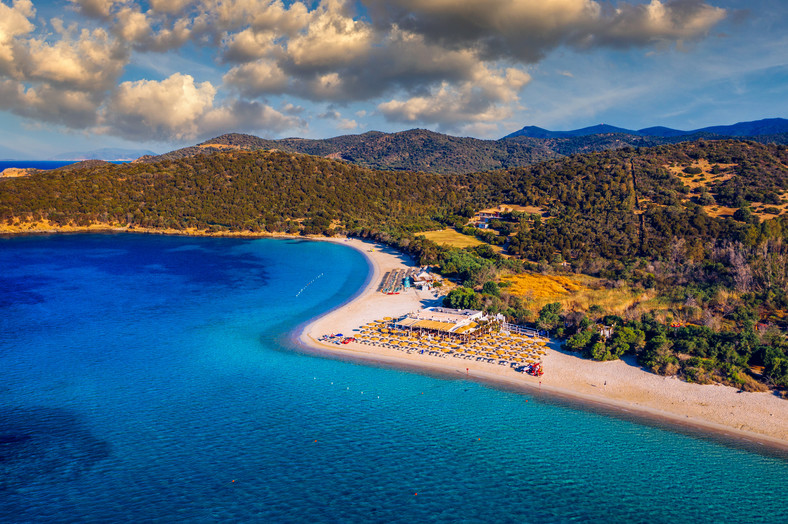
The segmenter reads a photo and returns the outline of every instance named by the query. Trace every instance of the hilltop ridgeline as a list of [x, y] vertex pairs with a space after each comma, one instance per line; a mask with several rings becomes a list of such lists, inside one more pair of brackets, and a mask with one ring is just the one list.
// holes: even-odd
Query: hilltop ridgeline
[[416, 129], [395, 133], [369, 132], [357, 135], [348, 135], [325, 139], [292, 138], [273, 140], [237, 133], [222, 135], [199, 144], [156, 156], [141, 157], [138, 161], [147, 163], [181, 158], [221, 151], [234, 151], [276, 150], [314, 155], [344, 161], [372, 169], [389, 170], [420, 171], [438, 173], [471, 173], [529, 165], [574, 154], [634, 147], [648, 147], [703, 139], [716, 140], [742, 136], [754, 142], [788, 144], [788, 119], [771, 119], [685, 132], [666, 128], [652, 128], [636, 131], [608, 126], [598, 126], [572, 131], [556, 132], [534, 127], [527, 127], [500, 140], [486, 140], [464, 137], [456, 137], [421, 129]]

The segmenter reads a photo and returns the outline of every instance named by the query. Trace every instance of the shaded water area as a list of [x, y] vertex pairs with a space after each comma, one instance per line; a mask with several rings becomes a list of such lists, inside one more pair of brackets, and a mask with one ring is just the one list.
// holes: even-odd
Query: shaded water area
[[564, 522], [578, 520], [657, 522], [788, 522], [783, 493], [788, 474], [788, 461], [547, 400], [472, 383], [321, 358], [292, 350], [288, 334], [296, 325], [346, 300], [364, 283], [369, 269], [362, 255], [344, 246], [318, 242], [167, 237], [125, 234], [48, 236], [0, 239], [0, 522], [214, 521], [340, 522]]

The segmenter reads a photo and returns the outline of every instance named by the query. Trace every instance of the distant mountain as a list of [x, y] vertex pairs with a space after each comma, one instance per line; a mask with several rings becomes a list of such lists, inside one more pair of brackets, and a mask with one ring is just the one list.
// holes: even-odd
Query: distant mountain
[[588, 136], [600, 134], [622, 133], [633, 134], [629, 130], [604, 124], [597, 125], [566, 132], [559, 132], [555, 138]]
[[636, 132], [622, 128], [603, 124], [598, 125], [570, 131], [552, 131], [534, 126], [527, 126], [516, 132], [506, 136], [505, 138], [525, 137], [545, 139], [568, 138], [601, 134], [621, 133], [628, 134], [636, 134]]
[[523, 136], [534, 138], [559, 138], [589, 136], [599, 134], [619, 133], [628, 135], [669, 138], [681, 136], [689, 136], [702, 134], [715, 135], [722, 137], [751, 137], [783, 134], [788, 133], [788, 120], [781, 118], [774, 118], [748, 122], [741, 122], [733, 125], [708, 127], [689, 131], [678, 130], [660, 126], [647, 128], [639, 130], [631, 130], [603, 124], [570, 131], [551, 131], [533, 126], [527, 126], [503, 138], [513, 138]]
[[748, 122], [741, 122], [733, 125], [725, 126], [716, 126], [704, 128], [694, 131], [700, 133], [710, 133], [724, 136], [737, 137], [744, 137], [781, 134], [788, 133], [788, 120], [781, 118], [774, 118]]
[[51, 160], [75, 160], [73, 161], [90, 160], [121, 161], [130, 161], [146, 155], [153, 155], [157, 154], [149, 150], [128, 149], [116, 148], [104, 148], [85, 152], [68, 152], [57, 155], [51, 158]]
[[[772, 119], [693, 131], [683, 131], [660, 127], [655, 127], [634, 131], [608, 125], [599, 125], [571, 131], [556, 132], [530, 126], [499, 140], [485, 140], [447, 135], [423, 129], [416, 129], [395, 133], [372, 131], [357, 135], [347, 135], [326, 139], [289, 138], [274, 140], [238, 133], [225, 134], [199, 144], [156, 156], [143, 156], [136, 161], [148, 163], [163, 160], [176, 160], [214, 152], [271, 150], [314, 155], [356, 164], [370, 169], [443, 173], [469, 173], [523, 166], [571, 155], [632, 147], [649, 147], [705, 139], [746, 138], [757, 142], [788, 144], [788, 120]], [[714, 128], [739, 135], [722, 135], [715, 133]], [[768, 132], [772, 134], [745, 135], [746, 132]]]
[[643, 129], [636, 131], [632, 131], [629, 133], [637, 134], [641, 136], [661, 137], [665, 138], [669, 137], [686, 136], [688, 132], [669, 128], [662, 126], [656, 126]]

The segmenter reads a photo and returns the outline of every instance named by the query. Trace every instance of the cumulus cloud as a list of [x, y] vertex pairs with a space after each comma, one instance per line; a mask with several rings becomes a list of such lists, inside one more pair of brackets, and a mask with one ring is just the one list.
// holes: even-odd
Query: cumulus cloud
[[203, 115], [198, 124], [200, 132], [197, 136], [212, 136], [232, 130], [239, 130], [262, 131], [266, 133], [278, 133], [285, 130], [296, 129], [305, 130], [308, 126], [304, 120], [286, 115], [265, 104], [255, 101], [231, 100], [218, 107], [214, 108]]
[[366, 55], [370, 50], [375, 38], [372, 28], [363, 22], [354, 20], [342, 0], [325, 0], [315, 12], [306, 31], [291, 39], [287, 45], [288, 54], [293, 63], [299, 66], [315, 67], [330, 64], [335, 67], [350, 63], [357, 59]]
[[264, 96], [286, 92], [306, 99], [318, 101], [347, 102], [372, 99], [393, 90], [419, 91], [444, 81], [457, 82], [469, 79], [484, 65], [470, 50], [448, 50], [426, 43], [423, 37], [396, 30], [385, 36], [384, 40], [350, 62], [342, 64], [328, 62], [321, 65], [301, 62], [297, 63], [286, 53], [233, 68], [224, 77], [224, 83], [247, 96]]
[[256, 31], [250, 28], [247, 28], [239, 32], [228, 36], [223, 43], [225, 50], [223, 54], [224, 60], [228, 62], [247, 62], [251, 60], [258, 59], [270, 54], [274, 53], [277, 48], [275, 43], [276, 33], [272, 31]]
[[88, 91], [106, 90], [112, 87], [126, 65], [128, 58], [128, 52], [117, 44], [104, 29], [99, 28], [92, 30], [82, 29], [77, 36], [72, 34], [71, 28], [62, 28], [59, 24], [55, 24], [59, 31], [61, 39], [53, 43], [37, 38], [31, 38], [26, 43], [26, 47], [17, 49], [15, 56], [17, 71], [16, 77], [28, 81], [40, 81]]
[[233, 68], [224, 76], [224, 81], [227, 85], [235, 87], [239, 91], [253, 97], [265, 93], [271, 94], [276, 93], [282, 93], [286, 91], [288, 84], [289, 78], [275, 62], [268, 60], [260, 60], [260, 61], [244, 64]]
[[141, 12], [139, 8], [124, 7], [117, 14], [117, 22], [115, 26], [115, 31], [123, 40], [131, 42], [143, 41], [149, 38], [152, 30], [150, 21], [145, 13]]
[[180, 12], [193, 1], [191, 0], [148, 0], [152, 11], [162, 13], [175, 14]]
[[479, 124], [495, 122], [508, 118], [512, 112], [512, 102], [517, 102], [519, 90], [530, 81], [530, 76], [519, 70], [511, 68], [497, 74], [486, 69], [478, 70], [474, 78], [457, 85], [445, 82], [428, 94], [415, 96], [404, 100], [391, 100], [378, 105], [378, 109], [388, 120], [407, 123], [421, 122], [438, 125], [440, 129], [453, 130], [466, 123], [474, 123]]
[[118, 134], [131, 139], [152, 138], [186, 140], [223, 130], [236, 129], [271, 129], [277, 131], [292, 127], [299, 127], [303, 123], [268, 106], [255, 102], [233, 101], [214, 108], [216, 89], [210, 82], [196, 83], [190, 75], [176, 73], [161, 81], [146, 80], [133, 82], [125, 82], [120, 85], [109, 102], [103, 116], [103, 126], [110, 126]]
[[196, 123], [198, 119], [212, 108], [216, 90], [208, 81], [196, 85], [192, 76], [176, 73], [162, 81], [143, 80], [134, 82], [124, 82], [119, 86], [107, 107], [106, 121], [112, 123], [125, 134], [134, 134], [146, 131], [152, 135], [163, 137], [171, 135], [178, 139], [197, 135]]
[[70, 128], [80, 129], [95, 124], [97, 111], [107, 93], [114, 88], [128, 60], [129, 54], [104, 28], [80, 29], [74, 24], [67, 25], [57, 17], [49, 21], [54, 33], [39, 35], [30, 19], [36, 14], [29, 0], [17, 0], [12, 8], [0, 3], [0, 80], [3, 94], [0, 106], [4, 109], [33, 120], [60, 124]]
[[[278, 111], [267, 105], [267, 97], [282, 96], [338, 105], [367, 100], [374, 100], [379, 112], [391, 121], [430, 124], [445, 128], [489, 131], [496, 121], [507, 118], [519, 105], [520, 91], [531, 79], [522, 69], [560, 46], [589, 49], [601, 46], [620, 48], [702, 39], [727, 13], [701, 0], [657, 0], [608, 2], [587, 0], [361, 0], [362, 6], [351, 0], [69, 0], [76, 23], [51, 20], [52, 33], [36, 16], [31, 0], [15, 0], [11, 6], [0, 2], [0, 82], [7, 97], [0, 104], [15, 113], [76, 128], [100, 125], [103, 130], [125, 136], [156, 137], [185, 140], [220, 125], [253, 126], [281, 130], [305, 125], [289, 110]], [[222, 77], [222, 84], [195, 81], [192, 76], [168, 70], [165, 80], [146, 80], [143, 75], [118, 83], [130, 62], [155, 62], [155, 53], [170, 52], [187, 61], [194, 48]], [[334, 119], [343, 130], [357, 128], [357, 121], [340, 117]]]
[[74, 5], [77, 10], [90, 17], [105, 18], [109, 18], [110, 12], [114, 6], [119, 3], [115, 0], [68, 0]]
[[597, 45], [642, 46], [657, 40], [693, 39], [703, 36], [725, 16], [725, 10], [713, 7], [700, 0], [676, 0], [664, 3], [659, 0], [653, 0], [648, 4], [632, 4], [620, 2], [614, 7], [591, 0], [490, 0], [483, 2], [472, 0], [366, 0], [372, 18], [377, 27], [384, 28], [395, 25], [448, 48], [474, 48], [486, 59], [512, 59], [525, 62], [536, 62], [561, 44], [585, 48]]
[[43, 84], [37, 87], [26, 88], [22, 83], [11, 80], [0, 81], [0, 109], [7, 110], [24, 117], [34, 120], [59, 124], [67, 127], [81, 129], [97, 124], [97, 116], [96, 109], [101, 101], [97, 95], [76, 90], [55, 88], [47, 84]]
[[35, 15], [35, 10], [30, 0], [15, 0], [12, 8], [0, 2], [0, 73], [7, 74], [15, 69], [14, 58], [14, 50], [16, 38], [20, 36], [25, 35], [33, 31], [34, 25], [28, 20]]

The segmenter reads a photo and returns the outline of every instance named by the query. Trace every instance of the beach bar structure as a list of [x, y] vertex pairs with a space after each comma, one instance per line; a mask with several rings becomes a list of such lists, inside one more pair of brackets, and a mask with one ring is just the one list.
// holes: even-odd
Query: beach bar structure
[[457, 337], [465, 339], [472, 338], [488, 332], [495, 326], [499, 326], [505, 319], [502, 315], [490, 316], [478, 310], [465, 310], [437, 307], [429, 307], [408, 314], [393, 322], [393, 327], [411, 332], [417, 331], [421, 333], [435, 334], [440, 336]]

